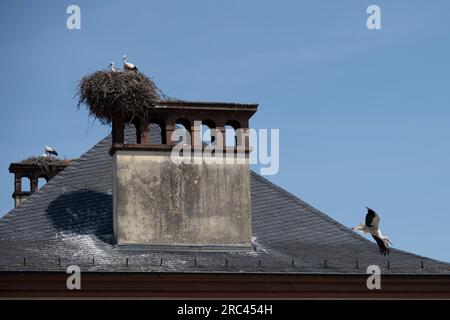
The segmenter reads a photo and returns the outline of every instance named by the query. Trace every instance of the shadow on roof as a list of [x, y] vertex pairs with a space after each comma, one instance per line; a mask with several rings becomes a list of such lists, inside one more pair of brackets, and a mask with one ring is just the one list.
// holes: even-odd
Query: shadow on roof
[[63, 234], [72, 235], [93, 235], [102, 241], [109, 244], [113, 244], [113, 217], [112, 206], [113, 200], [111, 195], [90, 190], [78, 190], [78, 191], [62, 194], [50, 203], [46, 211], [54, 227]]

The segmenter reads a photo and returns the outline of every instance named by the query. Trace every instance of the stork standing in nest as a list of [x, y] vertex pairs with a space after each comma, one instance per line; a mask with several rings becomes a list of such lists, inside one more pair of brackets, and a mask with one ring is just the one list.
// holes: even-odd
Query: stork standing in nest
[[136, 66], [134, 64], [127, 61], [127, 55], [124, 55], [123, 58], [123, 68], [124, 70], [128, 70], [137, 71], [138, 70]]
[[115, 62], [113, 61], [111, 61], [107, 69], [107, 70], [111, 70], [112, 72], [116, 72], [117, 70], [115, 67]]
[[47, 145], [45, 145], [45, 151], [44, 156], [49, 157], [51, 155], [53, 155], [57, 157], [58, 155], [58, 154], [55, 149]]

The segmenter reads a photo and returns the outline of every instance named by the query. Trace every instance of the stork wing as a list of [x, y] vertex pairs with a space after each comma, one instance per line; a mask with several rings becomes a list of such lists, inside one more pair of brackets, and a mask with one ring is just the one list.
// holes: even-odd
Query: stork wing
[[365, 224], [370, 227], [372, 227], [376, 229], [378, 229], [380, 218], [376, 212], [371, 209], [368, 208], [368, 211], [365, 218]]
[[54, 148], [48, 146], [46, 147], [45, 148], [46, 152], [51, 153], [49, 154], [53, 154], [57, 156], [58, 156], [58, 154]]
[[137, 71], [138, 70], [136, 66], [133, 64], [128, 62], [124, 62], [124, 69], [129, 70], [133, 70]]
[[376, 242], [379, 248], [379, 250], [380, 254], [386, 256], [387, 253], [389, 256], [390, 251], [388, 247], [385, 245], [383, 240], [376, 236], [372, 235], [372, 236]]

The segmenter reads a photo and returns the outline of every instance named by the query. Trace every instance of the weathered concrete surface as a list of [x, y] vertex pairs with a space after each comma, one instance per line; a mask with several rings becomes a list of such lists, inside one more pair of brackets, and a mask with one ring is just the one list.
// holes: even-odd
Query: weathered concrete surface
[[118, 244], [194, 246], [234, 246], [247, 247], [251, 246], [250, 174], [248, 164], [174, 164], [169, 157], [170, 153], [145, 151], [117, 151], [114, 156], [114, 211], [115, 233]]

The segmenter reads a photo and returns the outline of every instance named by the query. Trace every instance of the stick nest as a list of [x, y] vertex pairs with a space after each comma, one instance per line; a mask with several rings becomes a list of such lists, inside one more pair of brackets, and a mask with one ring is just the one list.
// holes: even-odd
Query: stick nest
[[69, 165], [71, 161], [69, 160], [62, 160], [58, 158], [54, 157], [46, 156], [33, 156], [22, 161], [19, 163], [39, 166], [40, 169], [44, 171], [55, 171], [58, 167], [65, 166]]
[[103, 124], [110, 124], [115, 113], [119, 112], [126, 118], [136, 118], [143, 121], [146, 120], [150, 109], [154, 107], [157, 102], [165, 97], [155, 83], [143, 74], [137, 71], [122, 71], [118, 72], [106, 71], [98, 71], [82, 78], [79, 84], [78, 91], [78, 110], [83, 103], [87, 108], [90, 114], [96, 118]]

